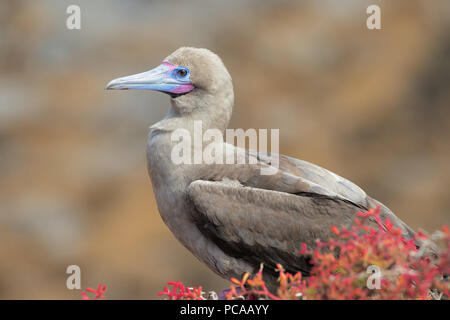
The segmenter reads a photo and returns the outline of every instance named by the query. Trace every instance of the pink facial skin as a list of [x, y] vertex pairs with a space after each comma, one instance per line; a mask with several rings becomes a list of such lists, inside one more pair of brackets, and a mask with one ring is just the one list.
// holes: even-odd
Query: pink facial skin
[[[174, 84], [170, 86], [164, 91], [170, 92], [176, 94], [181, 94], [186, 93], [191, 91], [195, 88], [189, 81], [189, 77], [186, 82], [182, 84]], [[170, 68], [167, 72], [167, 76], [175, 80], [179, 80], [174, 78], [172, 74], [172, 71], [178, 67], [168, 62], [165, 61], [161, 64]]]
[[176, 68], [176, 66], [166, 61], [165, 61], [161, 64], [169, 67], [169, 71], [171, 71]]
[[171, 91], [172, 93], [179, 94], [186, 93], [194, 89], [194, 86], [190, 84], [186, 84], [188, 85], [180, 85], [176, 88]]

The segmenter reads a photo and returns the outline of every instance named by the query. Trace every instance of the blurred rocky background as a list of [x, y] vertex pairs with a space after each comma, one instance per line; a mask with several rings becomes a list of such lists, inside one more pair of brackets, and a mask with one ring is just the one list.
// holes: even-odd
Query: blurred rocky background
[[[181, 280], [188, 285], [202, 285], [208, 290], [220, 290], [228, 285], [200, 263], [176, 241], [160, 219], [146, 170], [145, 151], [148, 127], [164, 116], [169, 104], [167, 95], [136, 91], [106, 92], [102, 88], [113, 78], [150, 69], [178, 47], [185, 45], [210, 48], [221, 56], [233, 77], [236, 99], [232, 128], [280, 128], [281, 152], [321, 165], [353, 181], [384, 203], [413, 227], [432, 231], [450, 222], [450, 0], [344, 1], [339, 0], [305, 1], [231, 0], [225, 1], [173, 1], [1, 0], [0, 5], [0, 298], [80, 299], [80, 291], [66, 289], [66, 266], [77, 263], [82, 269], [82, 287], [94, 287], [100, 282], [108, 285], [107, 298], [140, 299], [155, 298], [167, 280]], [[380, 4], [383, 30], [371, 31], [366, 28], [366, 7], [371, 4]], [[82, 30], [67, 30], [66, 9], [71, 3], [81, 6]]]

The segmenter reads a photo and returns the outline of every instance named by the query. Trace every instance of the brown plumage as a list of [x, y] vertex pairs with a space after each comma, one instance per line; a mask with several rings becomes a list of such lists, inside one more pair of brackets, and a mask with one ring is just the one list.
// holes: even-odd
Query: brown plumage
[[[264, 262], [266, 277], [272, 283], [276, 281], [275, 264], [280, 263], [289, 271], [301, 271], [307, 276], [310, 266], [307, 259], [297, 254], [302, 241], [312, 248], [318, 239], [325, 240], [332, 236], [331, 226], [349, 227], [355, 217], [356, 212], [380, 206], [382, 218], [389, 218], [409, 239], [414, 232], [386, 207], [370, 197], [360, 188], [351, 182], [329, 171], [307, 162], [284, 156], [279, 156], [279, 170], [273, 175], [261, 175], [261, 168], [271, 166], [274, 156], [241, 149], [222, 142], [215, 142], [218, 148], [232, 150], [247, 159], [246, 164], [227, 165], [223, 164], [174, 164], [171, 158], [171, 152], [176, 142], [172, 141], [171, 135], [177, 128], [182, 128], [193, 134], [194, 121], [202, 121], [203, 129], [217, 129], [223, 133], [230, 120], [234, 99], [231, 77], [219, 57], [206, 49], [180, 48], [164, 60], [167, 65], [186, 67], [190, 72], [191, 91], [174, 94], [175, 89], [171, 89], [171, 108], [166, 118], [151, 127], [147, 148], [148, 168], [161, 216], [178, 240], [198, 258], [219, 275], [226, 278], [239, 277], [246, 271], [255, 272]], [[126, 88], [127, 77], [112, 81], [107, 88]], [[154, 78], [151, 89], [155, 90]], [[158, 80], [166, 85], [166, 80]]]

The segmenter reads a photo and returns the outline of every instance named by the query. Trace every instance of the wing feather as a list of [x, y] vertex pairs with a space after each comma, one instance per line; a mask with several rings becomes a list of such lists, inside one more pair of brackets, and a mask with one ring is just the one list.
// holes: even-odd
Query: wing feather
[[332, 236], [331, 226], [349, 226], [360, 208], [339, 198], [325, 197], [300, 196], [271, 190], [265, 190], [228, 183], [198, 180], [191, 183], [188, 189], [188, 194], [199, 214], [194, 219], [201, 230], [210, 237], [227, 253], [256, 265], [263, 262], [273, 268], [278, 262], [294, 271], [302, 270], [306, 274], [309, 268], [308, 260], [297, 253], [304, 241], [309, 247], [314, 246], [317, 239], [327, 240]]

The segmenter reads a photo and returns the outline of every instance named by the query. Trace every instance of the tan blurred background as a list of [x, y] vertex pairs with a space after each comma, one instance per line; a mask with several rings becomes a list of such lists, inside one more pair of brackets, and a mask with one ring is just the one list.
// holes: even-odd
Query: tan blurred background
[[[384, 203], [413, 227], [432, 231], [450, 222], [450, 0], [398, 1], [260, 1], [111, 1], [1, 0], [0, 8], [0, 298], [80, 299], [80, 290], [68, 291], [65, 286], [67, 265], [78, 264], [82, 271], [82, 287], [95, 286], [101, 282], [109, 286], [107, 298], [138, 299], [157, 298], [157, 293], [168, 280], [182, 280], [188, 285], [202, 285], [210, 291], [229, 286], [200, 263], [176, 241], [160, 219], [146, 170], [145, 151], [148, 127], [164, 116], [169, 106], [167, 95], [138, 91], [107, 92], [102, 89], [113, 78], [147, 70], [159, 64], [163, 58], [182, 45], [210, 48], [221, 56], [233, 77], [236, 99], [232, 128], [280, 128], [281, 152], [321, 165], [353, 181]], [[371, 31], [366, 28], [366, 9], [369, 4], [379, 4], [382, 11], [382, 31]], [[81, 8], [82, 30], [66, 29], [66, 7], [77, 3]]]

